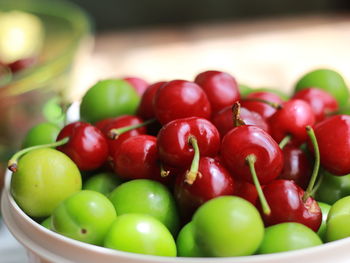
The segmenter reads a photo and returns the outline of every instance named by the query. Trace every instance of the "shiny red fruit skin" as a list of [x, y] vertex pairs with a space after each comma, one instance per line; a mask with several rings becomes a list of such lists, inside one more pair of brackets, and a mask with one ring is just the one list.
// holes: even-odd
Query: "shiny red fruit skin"
[[253, 204], [255, 207], [258, 201], [258, 193], [254, 184], [241, 180], [235, 180], [234, 189], [234, 193], [233, 195], [241, 197]]
[[198, 144], [201, 156], [208, 156], [213, 157], [217, 155], [220, 147], [220, 136], [218, 131], [214, 125], [206, 119], [194, 117], [188, 117], [190, 118], [177, 119], [163, 126], [159, 132], [157, 138], [157, 143], [158, 153], [162, 162], [168, 165], [176, 167], [184, 167], [189, 166], [192, 161], [194, 154], [193, 148], [189, 143], [189, 138], [191, 135], [196, 137]]
[[210, 119], [211, 113], [211, 106], [209, 102], [208, 98], [204, 91], [196, 83], [183, 80], [173, 80], [163, 85], [158, 89], [154, 98], [153, 103], [154, 110], [156, 117], [161, 124], [165, 124], [171, 121], [182, 118], [191, 117], [199, 117], [201, 118]]
[[315, 116], [310, 105], [306, 102], [302, 100], [296, 99], [291, 99], [283, 104], [283, 108], [276, 111], [269, 119], [270, 133], [273, 138], [279, 143], [285, 136], [290, 135], [292, 136], [292, 141], [295, 145], [299, 145], [307, 140], [308, 136], [306, 130], [306, 126], [313, 126], [315, 123]]
[[307, 156], [304, 151], [297, 147], [289, 144], [283, 148], [284, 164], [282, 171], [278, 178], [279, 179], [293, 180], [296, 184], [305, 190], [310, 180], [312, 172], [312, 168], [309, 161]]
[[140, 78], [136, 77], [126, 77], [122, 79], [126, 81], [136, 90], [136, 91], [141, 97], [149, 85], [146, 81]]
[[153, 100], [155, 95], [157, 91], [162, 85], [166, 83], [167, 82], [157, 82], [147, 87], [141, 98], [141, 100], [139, 106], [137, 110], [137, 115], [146, 120], [149, 119], [154, 118], [155, 116], [153, 108]]
[[[251, 101], [243, 99], [241, 102], [241, 106], [248, 109], [248, 110], [256, 112], [262, 116], [262, 118], [267, 119], [273, 115], [276, 111], [276, 108], [273, 107], [265, 103], [256, 101]], [[265, 91], [260, 91], [262, 92], [253, 92], [249, 94], [248, 94], [246, 98], [254, 99], [254, 98], [258, 99], [262, 99], [268, 101], [280, 104], [284, 103], [283, 102], [283, 101], [277, 94]]]
[[160, 176], [160, 169], [158, 155], [156, 145], [156, 137], [147, 135], [137, 135], [129, 138], [123, 142], [120, 146], [119, 150], [115, 153], [114, 158], [114, 167], [116, 174], [124, 178], [129, 179], [151, 179], [154, 177]]
[[227, 73], [219, 71], [206, 71], [197, 75], [195, 79], [195, 83], [196, 83], [204, 90], [207, 95], [210, 102], [213, 114], [217, 112], [228, 106], [232, 105], [240, 99], [240, 95], [237, 82], [234, 77]]
[[142, 119], [136, 116], [130, 115], [125, 115], [114, 118], [110, 118], [105, 120], [104, 119], [94, 125], [99, 128], [106, 137], [108, 145], [109, 153], [110, 156], [113, 157], [115, 153], [119, 148], [121, 144], [127, 139], [133, 136], [141, 135], [147, 133], [147, 130], [145, 126], [125, 132], [121, 134], [115, 139], [109, 139], [109, 132], [113, 129], [115, 129], [143, 123]]
[[108, 156], [108, 147], [107, 142], [105, 137], [100, 130], [93, 126], [87, 123], [83, 122], [76, 122], [69, 124], [62, 129], [57, 137], [57, 141], [67, 137], [69, 137], [69, 142], [61, 146], [57, 147], [57, 149], [69, 156], [74, 162], [80, 170], [87, 171], [96, 169], [103, 165], [106, 161]]
[[[235, 127], [233, 121], [232, 106], [228, 106], [223, 109], [215, 114], [214, 114], [212, 118], [212, 122], [217, 128], [220, 133], [221, 137], [224, 137], [228, 131]], [[258, 127], [264, 130], [264, 131], [269, 132], [269, 127], [266, 121], [257, 113], [249, 110], [241, 106], [240, 111], [240, 117], [246, 125], [253, 125]]]
[[304, 204], [302, 198], [305, 191], [298, 186], [293, 181], [287, 180], [275, 180], [263, 187], [263, 192], [271, 210], [270, 215], [265, 215], [262, 211], [259, 201], [257, 206], [260, 211], [265, 224], [267, 226], [273, 225], [285, 222], [295, 222], [303, 224], [307, 226], [316, 232], [319, 228], [322, 220], [322, 214], [320, 208], [315, 200], [311, 197], [308, 198]]
[[234, 192], [234, 181], [230, 174], [219, 162], [213, 158], [207, 157], [201, 157], [199, 163], [199, 171], [200, 175], [196, 177], [195, 182], [191, 185], [185, 182], [186, 172], [184, 172], [177, 177], [175, 185], [175, 197], [182, 213], [186, 217], [191, 216], [198, 207], [205, 202], [216, 197], [224, 195], [232, 195]]
[[[330, 117], [319, 123], [315, 125], [314, 130], [318, 143], [320, 154], [320, 158], [321, 164], [326, 170], [335, 175], [345, 175], [350, 173], [350, 115], [336, 115], [331, 117]], [[312, 151], [312, 146], [310, 142], [308, 142], [309, 147]]]
[[319, 122], [325, 119], [328, 113], [334, 112], [338, 110], [339, 106], [336, 100], [332, 95], [325, 91], [317, 88], [311, 87], [309, 88], [303, 89], [297, 92], [293, 97], [293, 99], [300, 99], [306, 101], [311, 107], [314, 113], [316, 120], [316, 122]]
[[247, 125], [241, 125], [229, 131], [222, 140], [221, 149], [221, 156], [225, 165], [234, 176], [239, 180], [244, 180], [252, 183], [253, 181], [249, 167], [246, 161], [246, 157], [251, 154], [256, 155], [255, 169], [259, 180], [261, 184], [265, 184], [276, 178], [282, 169], [283, 165], [283, 154], [277, 143], [273, 140], [271, 136], [261, 129], [255, 126]]

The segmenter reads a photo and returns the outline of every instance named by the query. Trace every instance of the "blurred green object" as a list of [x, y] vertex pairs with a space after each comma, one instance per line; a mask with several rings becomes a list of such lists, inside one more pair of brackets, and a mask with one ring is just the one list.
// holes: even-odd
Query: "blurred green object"
[[30, 14], [28, 21], [35, 20], [33, 17], [40, 21], [43, 28], [42, 41], [39, 52], [36, 57], [37, 63], [11, 75], [7, 74], [0, 75], [0, 163], [5, 162], [14, 151], [19, 148], [26, 132], [34, 125], [44, 120], [47, 117], [49, 109], [49, 116], [52, 115], [52, 107], [44, 109], [45, 104], [49, 99], [58, 95], [65, 100], [69, 101], [70, 88], [72, 88], [71, 81], [73, 69], [79, 57], [87, 54], [91, 47], [92, 41], [92, 25], [90, 17], [80, 8], [74, 4], [61, 0], [57, 1], [37, 0], [0, 0], [0, 14]]

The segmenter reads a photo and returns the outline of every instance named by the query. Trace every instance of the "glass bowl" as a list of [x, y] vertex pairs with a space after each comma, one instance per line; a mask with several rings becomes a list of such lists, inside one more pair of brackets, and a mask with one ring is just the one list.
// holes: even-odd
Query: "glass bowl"
[[44, 30], [44, 38], [42, 43], [42, 47], [38, 56], [38, 62], [33, 66], [26, 69], [22, 70], [8, 78], [1, 78], [0, 85], [0, 170], [4, 168], [5, 162], [13, 152], [14, 150], [19, 148], [24, 135], [31, 126], [43, 120], [42, 108], [46, 101], [50, 98], [58, 94], [67, 98], [72, 89], [72, 82], [73, 70], [76, 66], [77, 59], [82, 56], [86, 55], [92, 46], [92, 25], [91, 20], [87, 14], [77, 6], [71, 3], [64, 1], [28, 0], [0, 0], [0, 12], [17, 11], [25, 12], [34, 15], [41, 20]]

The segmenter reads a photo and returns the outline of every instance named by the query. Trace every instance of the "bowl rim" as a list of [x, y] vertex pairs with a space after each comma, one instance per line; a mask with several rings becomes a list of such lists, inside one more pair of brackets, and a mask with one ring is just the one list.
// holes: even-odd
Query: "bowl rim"
[[[76, 4], [65, 0], [50, 0], [49, 2], [44, 0], [30, 0], [29, 4], [24, 0], [17, 1], [10, 0], [2, 0], [0, 6], [0, 11], [5, 10], [23, 10], [24, 8], [21, 4], [25, 2], [27, 3], [25, 6], [25, 12], [42, 14], [56, 17], [66, 20], [72, 27], [72, 38], [65, 48], [50, 58], [27, 69], [25, 69], [13, 75], [12, 78], [0, 82], [0, 92], [6, 95], [15, 95], [39, 88], [44, 85], [42, 84], [37, 87], [32, 87], [37, 85], [26, 85], [26, 81], [33, 78], [33, 75], [40, 75], [45, 79], [44, 75], [47, 68], [53, 68], [55, 72], [54, 76], [60, 74], [65, 68], [62, 62], [63, 58], [71, 54], [79, 44], [80, 41], [85, 37], [90, 37], [94, 30], [94, 25], [92, 17], [83, 9]], [[65, 9], [65, 12], [60, 12], [63, 8]]]
[[[313, 247], [291, 251], [269, 254], [232, 257], [171, 257], [148, 255], [126, 252], [107, 248], [82, 242], [77, 240], [72, 239], [57, 233], [44, 227], [25, 214], [23, 210], [18, 206], [11, 194], [10, 189], [12, 174], [10, 171], [6, 171], [5, 176], [5, 182], [2, 195], [2, 203], [3, 205], [6, 198], [9, 202], [10, 206], [6, 208], [2, 205], [1, 210], [4, 222], [14, 237], [25, 247], [35, 251], [38, 245], [31, 242], [29, 244], [24, 241], [14, 233], [17, 227], [12, 225], [14, 224], [9, 221], [10, 217], [8, 213], [13, 208], [14, 212], [33, 227], [54, 239], [60, 240], [66, 244], [83, 249], [86, 249], [101, 255], [106, 255], [133, 260], [137, 260], [137, 262], [142, 262], [145, 260], [149, 260], [146, 262], [161, 263], [173, 263], [177, 262], [188, 263], [207, 263], [215, 261], [215, 263], [238, 263], [259, 262], [260, 259], [271, 260], [281, 260], [282, 263], [287, 258], [310, 255], [316, 254], [321, 251], [329, 250], [342, 245], [346, 245], [350, 246], [350, 237], [334, 241]], [[54, 254], [51, 250], [50, 254]]]

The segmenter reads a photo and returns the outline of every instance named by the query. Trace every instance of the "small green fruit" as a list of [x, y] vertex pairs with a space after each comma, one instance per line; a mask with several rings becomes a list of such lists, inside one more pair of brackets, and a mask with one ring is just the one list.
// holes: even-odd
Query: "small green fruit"
[[117, 218], [111, 227], [105, 239], [104, 245], [105, 247], [128, 252], [152, 255], [175, 257], [177, 253], [176, 250], [176, 244], [169, 230], [158, 220], [151, 216], [143, 214], [125, 214]]
[[52, 215], [52, 228], [54, 231], [71, 238], [84, 242], [97, 245], [102, 245], [105, 237], [110, 227], [116, 218], [116, 212], [112, 204], [107, 197], [98, 192], [87, 190], [82, 190], [62, 202], [54, 211]]
[[262, 243], [259, 249], [258, 253], [263, 254], [275, 253], [294, 250], [315, 246], [323, 244], [321, 240], [317, 234], [309, 228], [302, 224], [292, 222], [288, 222], [274, 225], [266, 228], [264, 238]]
[[81, 118], [88, 122], [94, 123], [101, 120], [106, 118], [115, 117], [126, 114], [134, 114], [136, 111], [139, 103], [140, 97], [132, 86], [127, 82], [123, 80], [117, 79], [110, 79], [106, 80], [100, 81], [88, 90], [84, 96], [81, 103], [80, 110]]
[[46, 217], [50, 216], [57, 205], [68, 197], [81, 189], [82, 181], [80, 173], [76, 165], [71, 159], [61, 152], [50, 148], [42, 148], [30, 152], [26, 154], [19, 160], [18, 165], [17, 172], [12, 174], [11, 185], [11, 192], [17, 203], [28, 216], [35, 217]]

